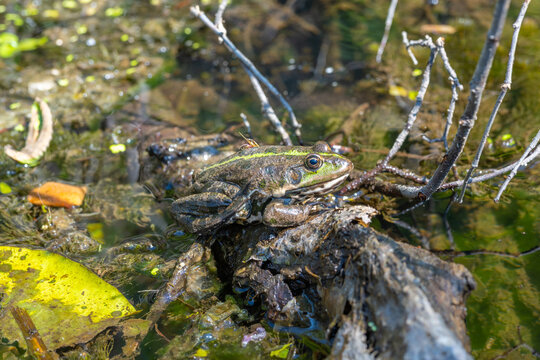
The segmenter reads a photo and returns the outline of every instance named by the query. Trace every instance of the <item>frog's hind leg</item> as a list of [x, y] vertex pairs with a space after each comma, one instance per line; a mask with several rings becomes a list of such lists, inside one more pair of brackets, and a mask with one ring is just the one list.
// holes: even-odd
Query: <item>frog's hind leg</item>
[[208, 193], [196, 194], [184, 197], [177, 200], [172, 204], [171, 209], [174, 218], [183, 229], [191, 233], [196, 233], [216, 225], [223, 221], [221, 213], [232, 203], [232, 199], [224, 194], [210, 192]]

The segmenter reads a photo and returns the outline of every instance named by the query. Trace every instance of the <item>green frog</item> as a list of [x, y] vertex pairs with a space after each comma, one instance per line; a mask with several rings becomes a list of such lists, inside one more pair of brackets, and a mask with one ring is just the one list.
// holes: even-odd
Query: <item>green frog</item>
[[204, 168], [195, 174], [189, 195], [176, 200], [172, 205], [172, 214], [182, 228], [191, 233], [205, 232], [224, 224], [239, 223], [261, 222], [274, 227], [287, 227], [296, 225], [306, 220], [317, 206], [305, 204], [307, 199], [328, 193], [337, 188], [348, 176], [354, 167], [350, 160], [333, 152], [326, 142], [319, 142], [310, 147], [302, 146], [251, 146]]

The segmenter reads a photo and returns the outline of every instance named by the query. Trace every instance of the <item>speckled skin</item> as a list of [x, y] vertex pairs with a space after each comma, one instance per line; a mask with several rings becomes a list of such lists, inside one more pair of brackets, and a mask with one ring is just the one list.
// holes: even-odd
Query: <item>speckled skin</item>
[[247, 148], [203, 169], [195, 175], [190, 195], [176, 200], [172, 205], [172, 214], [183, 229], [191, 233], [205, 232], [226, 223], [261, 221], [270, 226], [292, 226], [306, 220], [310, 212], [310, 208], [304, 205], [294, 204], [294, 200], [328, 193], [341, 184], [352, 170], [353, 166], [349, 160], [332, 152], [327, 143], [320, 142], [311, 147], [293, 146], [264, 146]]

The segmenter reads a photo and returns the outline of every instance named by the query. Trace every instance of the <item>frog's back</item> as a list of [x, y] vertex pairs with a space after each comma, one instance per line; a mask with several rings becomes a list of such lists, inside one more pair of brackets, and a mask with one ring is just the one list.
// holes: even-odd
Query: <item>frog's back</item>
[[293, 146], [262, 146], [244, 149], [211, 165], [204, 168], [197, 176], [196, 181], [203, 183], [218, 180], [240, 184], [249, 182], [254, 177], [260, 176], [260, 171], [268, 166], [285, 166], [292, 162], [302, 161], [298, 159], [299, 154], [304, 156], [309, 153], [309, 148], [304, 149], [303, 147]]

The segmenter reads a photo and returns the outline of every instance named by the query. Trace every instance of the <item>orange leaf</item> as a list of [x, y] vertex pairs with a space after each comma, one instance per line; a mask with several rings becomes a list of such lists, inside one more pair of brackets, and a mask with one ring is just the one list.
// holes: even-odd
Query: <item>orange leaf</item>
[[64, 207], [68, 208], [81, 205], [84, 199], [87, 190], [86, 187], [80, 187], [54, 182], [47, 182], [41, 186], [32, 190], [28, 196], [28, 201], [36, 205], [43, 205], [55, 207]]

